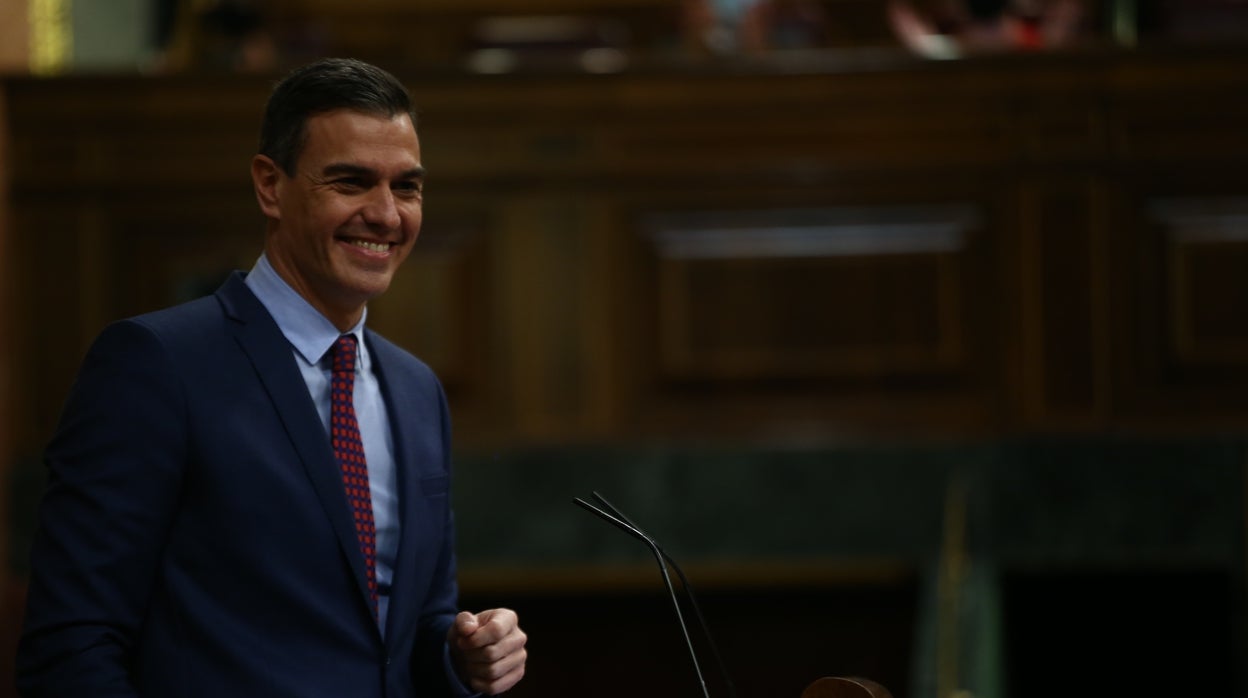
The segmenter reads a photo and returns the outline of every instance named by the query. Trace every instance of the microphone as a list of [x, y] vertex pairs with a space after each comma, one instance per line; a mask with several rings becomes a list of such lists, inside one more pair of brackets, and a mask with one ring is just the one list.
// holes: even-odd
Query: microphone
[[689, 602], [694, 611], [701, 630], [711, 648], [730, 697], [735, 698], [735, 689], [694, 593], [692, 586], [679, 566], [658, 544], [655, 539], [646, 533], [595, 490], [591, 495], [603, 508], [598, 507], [578, 497], [572, 499], [576, 504], [641, 541], [648, 546], [658, 562], [663, 579], [669, 594], [704, 697], [709, 698], [709, 694], [679, 602], [667, 568], [668, 563], [676, 571]]

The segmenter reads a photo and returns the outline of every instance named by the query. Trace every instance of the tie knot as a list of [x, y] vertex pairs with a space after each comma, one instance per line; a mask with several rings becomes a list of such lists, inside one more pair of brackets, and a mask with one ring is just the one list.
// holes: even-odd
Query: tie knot
[[352, 334], [342, 334], [336, 341], [331, 350], [331, 354], [334, 372], [354, 372], [356, 364], [357, 344], [356, 337]]

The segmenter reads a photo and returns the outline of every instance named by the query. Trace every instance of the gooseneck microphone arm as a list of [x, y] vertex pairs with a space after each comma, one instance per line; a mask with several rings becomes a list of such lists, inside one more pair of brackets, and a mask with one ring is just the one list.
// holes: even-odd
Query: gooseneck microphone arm
[[594, 491], [591, 496], [614, 517], [627, 524], [643, 535], [649, 540], [676, 572], [686, 596], [692, 607], [701, 630], [711, 650], [721, 677], [724, 683], [730, 698], [736, 698], [736, 691], [724, 661], [700, 607], [693, 587], [675, 560], [664, 550], [660, 547], [655, 539], [644, 532], [636, 523], [631, 520], [599, 493]]
[[653, 539], [639, 529], [578, 497], [574, 498], [574, 502], [597, 516], [623, 530], [644, 543], [651, 549], [659, 565], [662, 576], [668, 591], [695, 670], [700, 687], [704, 698], [710, 698], [679, 603], [678, 599], [664, 560], [665, 555]]

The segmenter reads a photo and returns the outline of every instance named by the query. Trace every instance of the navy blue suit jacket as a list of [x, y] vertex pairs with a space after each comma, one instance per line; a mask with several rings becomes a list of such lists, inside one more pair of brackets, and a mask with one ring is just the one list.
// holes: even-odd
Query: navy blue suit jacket
[[450, 425], [443, 391], [429, 367], [372, 332], [365, 334], [389, 412], [395, 449], [401, 528], [385, 639], [370, 612], [364, 566], [330, 443], [286, 338], [237, 273], [215, 295], [112, 325], [92, 344], [45, 457], [51, 479], [41, 507], [18, 663], [18, 685], [23, 696], [191, 698], [258, 697], [407, 698], [454, 695], [445, 673], [445, 636], [457, 607], [452, 514], [449, 501]]

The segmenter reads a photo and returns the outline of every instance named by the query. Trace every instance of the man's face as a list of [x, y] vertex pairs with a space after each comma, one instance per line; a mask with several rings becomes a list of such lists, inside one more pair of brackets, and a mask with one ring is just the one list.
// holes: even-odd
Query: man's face
[[262, 154], [253, 159], [253, 178], [262, 210], [270, 220], [265, 248], [268, 259], [282, 278], [342, 330], [357, 322], [366, 302], [384, 291], [417, 239], [421, 227], [423, 178], [418, 137], [408, 114], [387, 118], [346, 110], [337, 110], [313, 116], [306, 121], [306, 142], [290, 177]]

